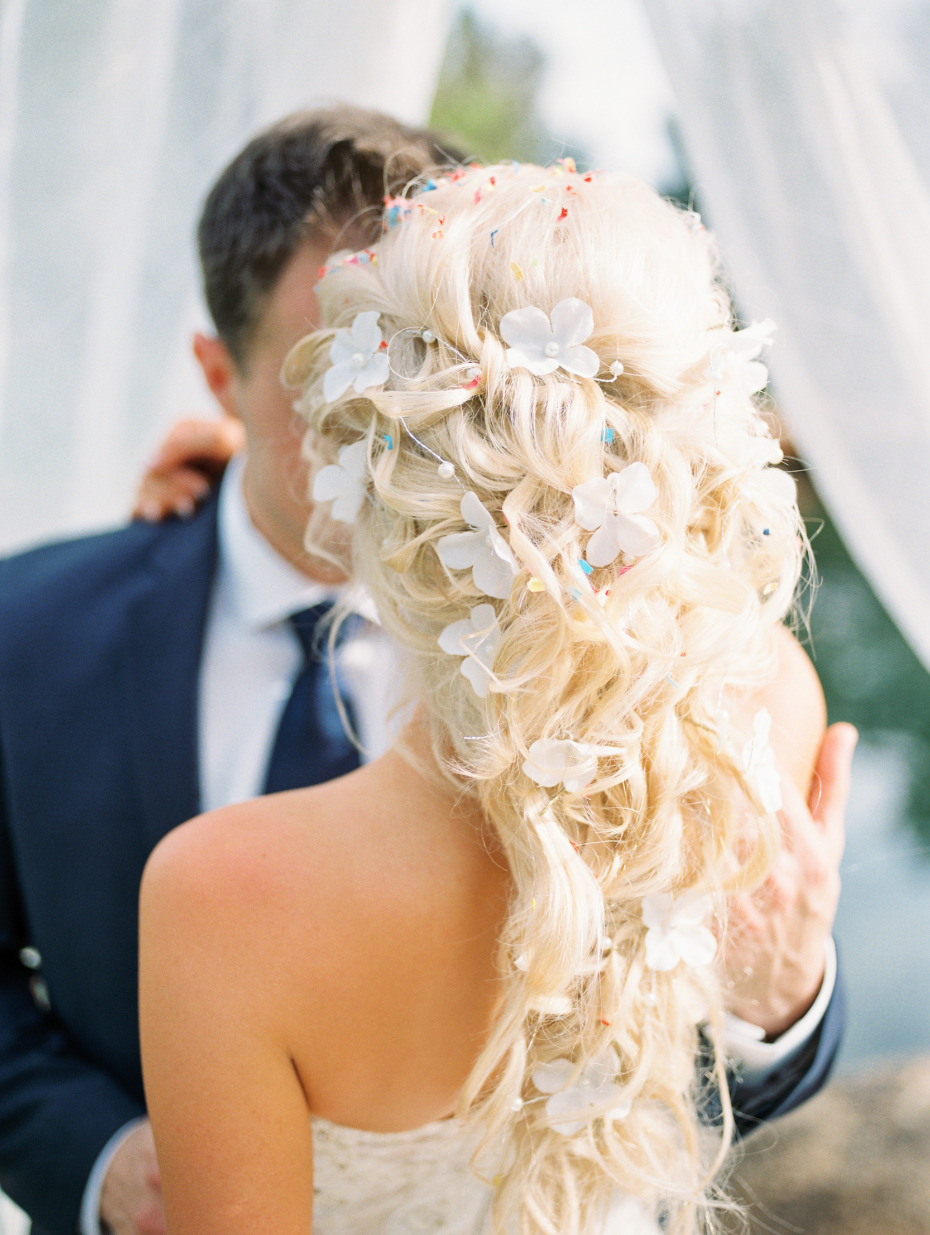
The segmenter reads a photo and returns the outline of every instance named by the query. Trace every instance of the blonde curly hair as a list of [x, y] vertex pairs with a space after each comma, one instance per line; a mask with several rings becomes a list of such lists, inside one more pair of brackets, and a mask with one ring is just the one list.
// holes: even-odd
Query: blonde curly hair
[[[305, 381], [306, 448], [314, 470], [334, 461], [341, 446], [364, 440], [368, 464], [349, 568], [369, 589], [387, 630], [414, 656], [416, 696], [431, 727], [436, 764], [461, 793], [475, 799], [497, 833], [512, 874], [512, 902], [498, 952], [503, 994], [498, 1017], [461, 1098], [461, 1115], [481, 1121], [488, 1143], [505, 1146], [494, 1206], [496, 1232], [518, 1211], [524, 1235], [595, 1233], [614, 1188], [636, 1196], [674, 1232], [693, 1232], [713, 1221], [716, 1174], [731, 1138], [732, 1123], [719, 1046], [722, 1006], [719, 976], [712, 966], [649, 967], [642, 902], [655, 894], [712, 896], [723, 925], [725, 894], [758, 880], [773, 857], [776, 829], [725, 715], [725, 691], [762, 685], [775, 673], [774, 629], [791, 604], [805, 549], [803, 527], [768, 422], [749, 393], [712, 239], [696, 220], [626, 175], [582, 174], [563, 166], [473, 168], [411, 190], [373, 253], [334, 262], [317, 289], [325, 328], [298, 345], [287, 371]], [[648, 514], [661, 533], [658, 546], [641, 557], [595, 568], [582, 564], [590, 536], [578, 523], [572, 489], [637, 462], [648, 468], [658, 495]], [[499, 326], [506, 313], [533, 305], [547, 313], [568, 297], [591, 306], [599, 373], [589, 379], [558, 369], [540, 376], [510, 364]], [[468, 572], [443, 565], [439, 541], [463, 530], [462, 490], [475, 493], [519, 564], [508, 599], [489, 600]], [[533, 1075], [547, 1062], [570, 1060], [577, 1082], [587, 1064], [611, 1059], [630, 1112], [595, 1101], [576, 1131], [560, 1127]], [[383, 386], [323, 398], [334, 332], [373, 310], [388, 342], [389, 376]], [[481, 604], [493, 603], [500, 635], [483, 698], [437, 641], [443, 630]], [[599, 749], [596, 774], [584, 788], [542, 787], [524, 768], [534, 741], [564, 739]], [[718, 1048], [716, 1074], [699, 1076], [700, 1027]], [[700, 1113], [718, 1090], [725, 1118], [710, 1134]], [[323, 554], [325, 510], [317, 507], [308, 534], [313, 553]]]

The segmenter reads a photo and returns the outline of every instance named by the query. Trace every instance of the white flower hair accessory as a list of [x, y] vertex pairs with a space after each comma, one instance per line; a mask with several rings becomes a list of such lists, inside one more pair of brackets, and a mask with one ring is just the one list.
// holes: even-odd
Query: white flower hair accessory
[[508, 545], [498, 530], [494, 520], [473, 491], [466, 491], [460, 503], [461, 515], [471, 530], [441, 537], [437, 543], [437, 551], [443, 564], [450, 569], [471, 569], [475, 586], [488, 596], [503, 600], [509, 599], [513, 584], [513, 577], [519, 573], [519, 565]]
[[323, 467], [317, 474], [314, 480], [312, 494], [314, 500], [320, 502], [333, 501], [331, 514], [334, 519], [348, 523], [355, 523], [360, 507], [365, 495], [367, 476], [367, 441], [361, 440], [339, 449], [337, 463]]
[[703, 923], [713, 907], [711, 898], [707, 894], [692, 890], [677, 898], [667, 893], [648, 894], [642, 901], [642, 919], [647, 928], [646, 941], [646, 964], [654, 970], [662, 972], [674, 969], [680, 961], [692, 966], [708, 965], [716, 953], [716, 940], [713, 934]]
[[651, 551], [661, 540], [657, 524], [641, 513], [652, 507], [659, 495], [645, 463], [636, 462], [604, 478], [596, 478], [574, 487], [572, 491], [576, 520], [583, 529], [596, 532], [588, 542], [585, 557], [590, 565], [599, 567], [611, 564], [621, 552], [628, 557], [639, 557]]
[[444, 628], [438, 638], [439, 647], [450, 655], [464, 656], [460, 669], [480, 698], [486, 698], [490, 684], [493, 680], [492, 664], [502, 637], [495, 609], [491, 604], [482, 604], [471, 608], [469, 618], [452, 623]]
[[550, 1126], [564, 1135], [572, 1135], [584, 1129], [594, 1118], [621, 1119], [628, 1115], [632, 1107], [631, 1099], [617, 1082], [618, 1060], [614, 1048], [608, 1048], [587, 1062], [579, 1073], [576, 1065], [569, 1058], [560, 1058], [538, 1065], [531, 1074], [534, 1086], [542, 1093], [551, 1095], [546, 1102], [546, 1112]]
[[358, 394], [374, 386], [383, 385], [389, 375], [389, 365], [383, 337], [378, 324], [379, 313], [373, 310], [357, 313], [350, 328], [339, 329], [334, 337], [330, 354], [332, 364], [324, 376], [323, 394], [327, 403], [336, 400], [352, 385]]
[[619, 748], [600, 746], [567, 739], [545, 738], [534, 741], [529, 748], [528, 755], [522, 766], [524, 773], [542, 787], [552, 787], [561, 783], [568, 792], [581, 792], [596, 775], [599, 755], [622, 754]]
[[715, 349], [711, 356], [710, 373], [718, 381], [737, 375], [745, 395], [752, 395], [762, 390], [768, 382], [768, 369], [758, 358], [764, 346], [771, 345], [776, 326], [770, 318], [760, 323], [752, 322], [750, 326], [732, 334], [729, 340]]
[[560, 367], [570, 373], [589, 378], [597, 374], [600, 364], [597, 354], [582, 344], [593, 332], [594, 325], [592, 309], [578, 298], [568, 298], [555, 305], [550, 318], [539, 308], [531, 306], [507, 313], [500, 321], [500, 334], [510, 346], [506, 354], [506, 361], [511, 368], [524, 367], [537, 376], [548, 374]]
[[774, 813], [781, 809], [782, 803], [781, 781], [770, 739], [771, 717], [767, 709], [763, 708], [754, 717], [752, 738], [743, 746], [742, 761], [747, 779], [753, 787], [766, 811]]

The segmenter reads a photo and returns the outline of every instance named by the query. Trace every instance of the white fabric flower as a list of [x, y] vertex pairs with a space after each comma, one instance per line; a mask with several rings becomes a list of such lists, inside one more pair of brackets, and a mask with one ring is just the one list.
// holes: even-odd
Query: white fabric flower
[[442, 650], [452, 655], [463, 656], [461, 671], [480, 698], [486, 698], [493, 677], [492, 664], [502, 637], [494, 607], [489, 604], [481, 604], [471, 609], [469, 618], [452, 623], [444, 628], [437, 639]]
[[656, 971], [668, 971], [674, 969], [680, 961], [692, 966], [708, 965], [716, 953], [716, 940], [712, 932], [702, 924], [712, 909], [712, 899], [706, 894], [692, 889], [677, 899], [667, 893], [656, 893], [645, 896], [642, 903], [642, 919], [647, 928], [646, 941], [646, 964]]
[[513, 578], [519, 571], [519, 565], [506, 542], [499, 532], [491, 515], [483, 506], [474, 491], [467, 491], [460, 503], [461, 515], [472, 530], [461, 533], [454, 533], [440, 538], [437, 544], [437, 551], [443, 564], [450, 569], [471, 569], [474, 583], [484, 594], [502, 600], [509, 599], [513, 584]]
[[312, 491], [315, 502], [334, 501], [331, 512], [333, 519], [354, 524], [365, 493], [367, 477], [367, 444], [364, 439], [339, 449], [337, 463], [323, 467], [315, 477]]
[[584, 1129], [595, 1118], [620, 1119], [629, 1114], [633, 1103], [617, 1082], [618, 1062], [614, 1049], [609, 1048], [590, 1060], [577, 1075], [576, 1065], [569, 1059], [561, 1058], [536, 1066], [531, 1075], [533, 1083], [539, 1092], [551, 1095], [546, 1102], [546, 1111], [551, 1128], [565, 1135], [572, 1135]]
[[524, 773], [542, 787], [551, 787], [561, 783], [570, 792], [581, 792], [597, 774], [598, 755], [603, 749], [588, 743], [581, 743], [568, 739], [538, 739], [531, 744], [527, 758], [522, 765]]
[[770, 741], [771, 717], [767, 710], [763, 708], [755, 715], [752, 738], [743, 747], [742, 760], [747, 779], [753, 787], [766, 811], [774, 813], [781, 809], [782, 799], [780, 776]]
[[636, 462], [604, 478], [596, 478], [574, 487], [572, 491], [576, 519], [583, 529], [596, 532], [589, 540], [585, 555], [591, 566], [607, 566], [622, 552], [627, 557], [638, 557], [651, 551], [661, 540], [659, 529], [653, 521], [641, 513], [651, 507], [659, 496], [646, 464]]
[[387, 353], [382, 347], [383, 339], [378, 323], [379, 313], [375, 310], [357, 313], [350, 328], [340, 329], [334, 337], [330, 354], [332, 364], [325, 374], [323, 390], [325, 401], [331, 402], [338, 398], [352, 385], [358, 394], [371, 387], [381, 385], [387, 380], [389, 369]]
[[711, 357], [710, 371], [715, 380], [722, 381], [733, 375], [737, 376], [746, 395], [752, 395], [762, 390], [768, 382], [768, 368], [757, 358], [764, 347], [771, 344], [776, 326], [770, 318], [760, 323], [752, 322], [750, 326], [732, 334], [729, 340], [714, 350]]
[[511, 368], [524, 367], [538, 377], [560, 368], [583, 377], [595, 377], [600, 366], [599, 358], [593, 350], [582, 345], [594, 329], [593, 313], [589, 306], [577, 298], [568, 298], [555, 305], [550, 318], [539, 308], [532, 306], [509, 312], [500, 321], [500, 334], [510, 346], [506, 354], [507, 363]]

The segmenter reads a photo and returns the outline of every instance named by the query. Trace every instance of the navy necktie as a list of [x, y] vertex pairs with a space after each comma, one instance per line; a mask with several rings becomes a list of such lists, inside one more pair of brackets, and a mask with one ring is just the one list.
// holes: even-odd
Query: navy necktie
[[[290, 616], [289, 621], [301, 644], [305, 659], [280, 719], [271, 752], [263, 792], [269, 793], [321, 783], [350, 772], [359, 766], [359, 754], [346, 733], [336, 704], [325, 642], [319, 638], [318, 625], [332, 608], [332, 602], [324, 602]], [[347, 700], [341, 697], [353, 729], [354, 721]]]

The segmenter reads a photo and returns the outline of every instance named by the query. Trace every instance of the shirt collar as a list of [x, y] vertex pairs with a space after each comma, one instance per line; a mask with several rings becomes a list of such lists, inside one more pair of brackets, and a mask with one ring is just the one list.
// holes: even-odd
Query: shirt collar
[[219, 572], [236, 613], [247, 628], [257, 630], [279, 623], [293, 613], [337, 596], [338, 589], [311, 581], [275, 550], [252, 523], [246, 505], [243, 490], [244, 455], [231, 459], [221, 483], [218, 514]]

